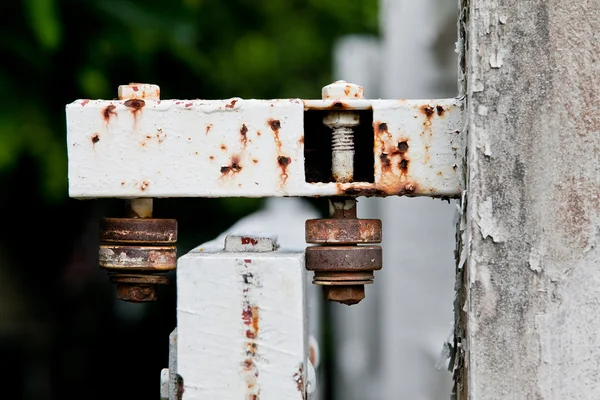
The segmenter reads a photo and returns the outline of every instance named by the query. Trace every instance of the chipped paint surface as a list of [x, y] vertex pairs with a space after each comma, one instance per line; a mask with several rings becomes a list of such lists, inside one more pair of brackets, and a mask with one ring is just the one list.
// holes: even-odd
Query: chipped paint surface
[[[418, 100], [302, 100], [296, 99], [266, 100], [159, 100], [134, 98], [125, 100], [79, 100], [67, 106], [67, 133], [69, 164], [69, 194], [73, 198], [132, 197], [210, 197], [241, 196], [245, 197], [355, 195], [382, 196], [392, 195], [456, 197], [460, 194], [458, 145], [461, 135], [461, 107], [456, 99], [430, 101]], [[373, 183], [365, 182], [338, 183], [328, 182], [307, 183], [305, 176], [304, 147], [304, 113], [305, 109], [316, 110], [354, 109], [373, 110], [375, 145], [373, 159], [375, 169]]]
[[[273, 251], [269, 252], [229, 252], [214, 250], [208, 243], [181, 257], [177, 269], [177, 288], [178, 372], [184, 380], [184, 400], [225, 399], [266, 400], [305, 400], [307, 362], [309, 355], [307, 317], [304, 292], [306, 279], [304, 265], [304, 252]], [[248, 235], [239, 235], [240, 238], [248, 238], [251, 246], [252, 238], [258, 243], [261, 238]]]
[[557, 0], [463, 0], [461, 18], [465, 43], [466, 112], [467, 134], [467, 182], [459, 231], [459, 249], [456, 344], [458, 348], [454, 366], [458, 400], [528, 399], [543, 400], [600, 398], [600, 268], [600, 199], [598, 190], [600, 135], [600, 115], [597, 104], [600, 93], [599, 42], [591, 37], [600, 30], [600, 2], [565, 2]]

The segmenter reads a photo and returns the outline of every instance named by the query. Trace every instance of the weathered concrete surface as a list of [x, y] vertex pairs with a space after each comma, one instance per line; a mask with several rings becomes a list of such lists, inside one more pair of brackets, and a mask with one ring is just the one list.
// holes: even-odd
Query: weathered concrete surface
[[600, 2], [591, 0], [573, 1], [551, 0], [461, 0], [466, 22], [466, 59], [468, 151], [467, 193], [459, 267], [462, 272], [462, 286], [459, 290], [458, 334], [463, 352], [457, 359], [458, 398], [478, 400], [517, 399], [553, 400], [574, 399], [600, 399], [600, 199]]

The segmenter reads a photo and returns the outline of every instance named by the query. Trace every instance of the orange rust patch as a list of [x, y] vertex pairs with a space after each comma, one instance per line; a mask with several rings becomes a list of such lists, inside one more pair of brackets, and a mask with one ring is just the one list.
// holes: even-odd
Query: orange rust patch
[[212, 124], [208, 124], [206, 127], [206, 129], [205, 133], [208, 134], [211, 129], [213, 125]]
[[438, 105], [436, 107], [437, 115], [441, 117], [441, 115], [442, 117], [445, 111], [446, 111], [442, 106]]
[[220, 146], [221, 150], [227, 151], [225, 150], [227, 150], [227, 146], [223, 144]]
[[125, 106], [131, 109], [132, 114], [136, 117], [138, 112], [142, 110], [142, 109], [145, 105], [145, 101], [140, 99], [131, 99], [124, 102]]
[[112, 104], [111, 104], [107, 106], [102, 110], [102, 114], [103, 118], [108, 125], [109, 119], [110, 121], [111, 116], [115, 115], [116, 117], [117, 113], [114, 111], [116, 108], [116, 106]]
[[278, 134], [279, 129], [281, 128], [281, 124], [279, 120], [276, 120], [270, 119], [267, 121], [270, 127], [273, 131], [274, 132]]
[[298, 140], [298, 144], [301, 145], [305, 144], [304, 143], [304, 136], [301, 136]]
[[304, 381], [303, 366], [304, 365], [300, 364], [297, 371], [294, 373], [293, 378], [294, 382], [296, 382], [296, 386], [298, 390], [301, 394], [301, 398], [304, 399], [305, 397], [305, 388]]
[[247, 135], [248, 129], [246, 125], [244, 123], [240, 129], [240, 133], [242, 137], [242, 140], [241, 138], [244, 148], [247, 144]]
[[227, 108], [234, 108], [235, 105], [237, 101], [237, 99], [233, 99], [230, 103], [225, 106]]
[[87, 100], [83, 100], [81, 103], [82, 108], [83, 107], [88, 104], [90, 100], [86, 99]]
[[428, 119], [432, 117], [434, 113], [435, 113], [434, 108], [428, 105], [425, 105], [421, 107], [421, 112], [425, 114], [426, 115]]
[[98, 133], [94, 133], [96, 134], [92, 135], [91, 140], [93, 145], [94, 145], [101, 140], [100, 139], [100, 138]]
[[150, 183], [146, 180], [145, 181], [144, 180], [140, 186], [140, 190], [142, 191], [145, 191], [149, 186]]
[[242, 169], [241, 165], [239, 163], [239, 156], [233, 156], [231, 160], [230, 165], [221, 167], [220, 172], [224, 175], [231, 173], [231, 174], [235, 174], [241, 171]]

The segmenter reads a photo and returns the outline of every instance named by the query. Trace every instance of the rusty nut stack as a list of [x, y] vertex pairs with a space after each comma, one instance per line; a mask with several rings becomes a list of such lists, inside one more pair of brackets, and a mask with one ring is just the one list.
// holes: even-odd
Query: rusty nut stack
[[158, 290], [158, 285], [167, 284], [169, 279], [163, 274], [176, 268], [176, 260], [177, 221], [173, 219], [135, 218], [105, 218], [101, 220], [100, 233], [99, 263], [101, 268], [109, 272], [110, 280], [116, 284], [116, 294], [119, 299], [130, 302], [147, 302], [157, 300]]
[[330, 202], [330, 218], [307, 220], [305, 228], [306, 242], [318, 246], [309, 246], [306, 250], [306, 269], [314, 272], [313, 284], [323, 285], [324, 296], [327, 300], [349, 305], [358, 304], [365, 296], [365, 284], [371, 284], [374, 280], [374, 271], [382, 268], [382, 248], [372, 244], [381, 243], [382, 235], [381, 221], [376, 219], [357, 219], [355, 199], [341, 198], [332, 198]]

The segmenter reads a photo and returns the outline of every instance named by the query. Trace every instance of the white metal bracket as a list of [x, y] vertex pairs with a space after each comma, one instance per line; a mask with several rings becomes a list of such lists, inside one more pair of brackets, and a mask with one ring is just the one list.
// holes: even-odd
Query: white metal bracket
[[[66, 106], [69, 168], [69, 191], [72, 198], [217, 197], [258, 197], [287, 196], [310, 197], [342, 195], [351, 196], [383, 196], [396, 195], [456, 198], [460, 194], [462, 103], [457, 99], [425, 100], [379, 100], [345, 99], [303, 100], [299, 99], [247, 100], [236, 98], [224, 100], [159, 100], [159, 86], [130, 84], [119, 88], [119, 100], [78, 100]], [[331, 143], [327, 141], [328, 129], [322, 122], [324, 113], [345, 110], [360, 113], [363, 128], [355, 134], [354, 182], [334, 182], [331, 178]]]

